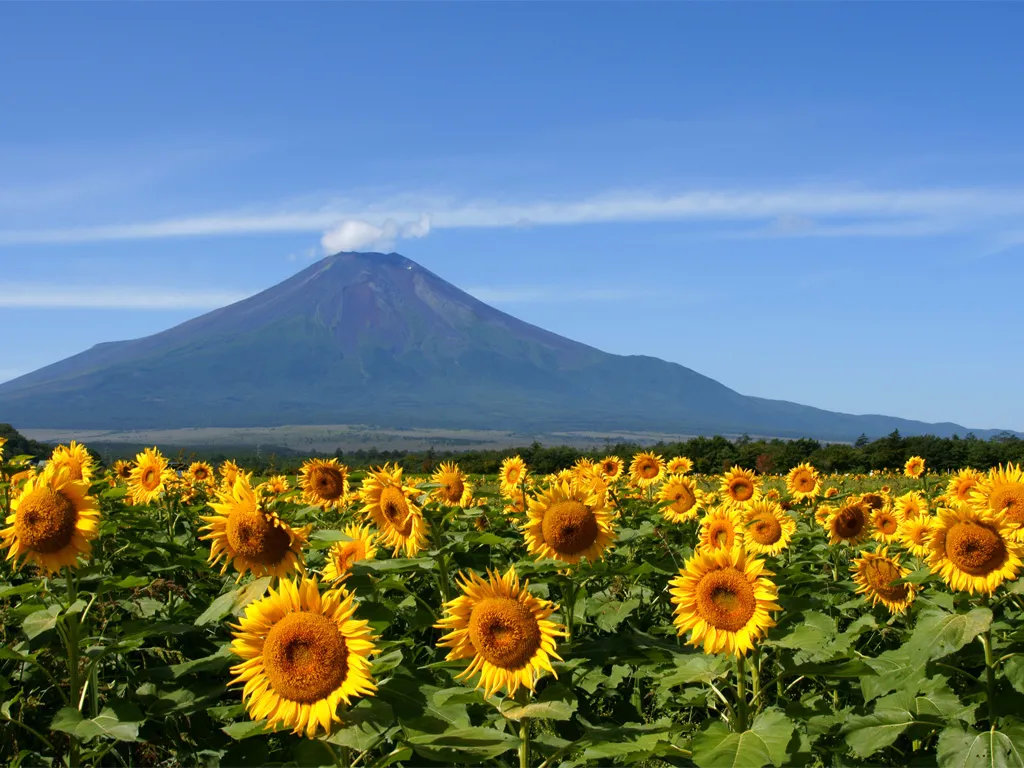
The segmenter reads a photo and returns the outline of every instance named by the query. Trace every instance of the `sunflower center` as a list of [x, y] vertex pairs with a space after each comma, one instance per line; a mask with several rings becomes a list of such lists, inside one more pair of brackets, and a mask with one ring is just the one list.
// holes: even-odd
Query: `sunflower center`
[[1014, 483], [998, 486], [993, 489], [989, 499], [990, 507], [997, 512], [1003, 512], [1010, 523], [1019, 525], [1024, 522], [1024, 484]]
[[1006, 547], [1000, 535], [986, 526], [972, 522], [961, 522], [953, 525], [946, 534], [945, 548], [948, 559], [961, 570], [975, 576], [988, 574], [1000, 568], [1007, 559]]
[[309, 703], [323, 699], [342, 684], [348, 672], [348, 650], [344, 639], [335, 622], [320, 614], [302, 611], [289, 613], [273, 625], [266, 637], [262, 651], [264, 670], [275, 692], [286, 699], [302, 703]]
[[729, 567], [712, 571], [703, 576], [696, 586], [696, 609], [702, 619], [714, 629], [735, 632], [743, 628], [754, 614], [756, 603], [754, 588], [744, 574], [734, 567]]
[[814, 487], [815, 483], [813, 477], [808, 472], [804, 471], [794, 475], [793, 485], [799, 492], [804, 493], [810, 492]]
[[869, 509], [876, 510], [882, 508], [884, 505], [884, 500], [879, 494], [867, 493], [862, 498], [863, 503], [866, 504]]
[[450, 503], [454, 504], [460, 501], [464, 491], [464, 484], [460, 478], [454, 477], [444, 482], [441, 488], [444, 499]]
[[866, 523], [865, 515], [863, 509], [858, 505], [841, 510], [837, 515], [834, 525], [836, 533], [840, 538], [847, 539], [855, 538], [861, 533]]
[[332, 466], [320, 466], [313, 469], [311, 473], [311, 484], [318, 497], [326, 501], [334, 501], [343, 496], [345, 475], [337, 468]]
[[469, 634], [477, 653], [487, 661], [502, 669], [518, 669], [528, 664], [541, 644], [541, 632], [537, 619], [527, 607], [514, 598], [484, 598], [473, 607], [469, 622]]
[[290, 547], [290, 538], [287, 532], [273, 523], [266, 515], [254, 510], [234, 511], [229, 517], [226, 525], [228, 541], [234, 550], [240, 555], [251, 561], [264, 565], [274, 565], [280, 562]]
[[745, 501], [750, 499], [753, 494], [753, 485], [744, 479], [738, 479], [730, 482], [729, 488], [731, 496], [738, 501]]
[[898, 530], [898, 522], [894, 517], [887, 515], [881, 515], [876, 524], [879, 531], [886, 535], [892, 535]]
[[656, 463], [648, 461], [645, 461], [640, 464], [638, 468], [638, 472], [640, 476], [646, 479], [650, 479], [654, 477], [658, 474], [658, 467]]
[[690, 510], [696, 502], [694, 495], [689, 489], [684, 487], [679, 489], [674, 495], [675, 502], [671, 505], [672, 510], [678, 513], [684, 513]]
[[77, 512], [71, 499], [62, 493], [46, 486], [30, 492], [22, 501], [17, 512], [14, 525], [17, 538], [25, 548], [42, 553], [50, 553], [61, 549], [71, 543], [77, 520]]
[[157, 488], [160, 483], [160, 473], [154, 468], [150, 467], [145, 469], [141, 476], [141, 484], [147, 491], [151, 491]]
[[967, 500], [972, 490], [978, 482], [972, 479], [967, 479], [959, 482], [956, 488], [956, 495], [959, 501], [963, 501]]
[[782, 528], [775, 516], [767, 513], [761, 513], [754, 518], [750, 524], [749, 529], [751, 536], [758, 544], [769, 545], [777, 543], [782, 536]]
[[709, 545], [712, 549], [728, 548], [732, 546], [734, 538], [734, 532], [732, 524], [718, 520], [713, 522], [709, 525], [707, 537]]
[[380, 509], [390, 525], [402, 536], [407, 536], [411, 533], [412, 525], [412, 518], [405, 495], [400, 489], [389, 485], [382, 490], [380, 498]]
[[908, 596], [910, 586], [905, 583], [895, 583], [902, 577], [897, 566], [888, 560], [882, 559], [872, 559], [865, 564], [862, 571], [865, 579], [873, 591], [886, 600], [897, 601], [904, 601]]
[[579, 501], [568, 500], [552, 504], [543, 518], [542, 531], [546, 543], [557, 553], [573, 555], [584, 551], [597, 541], [599, 533], [598, 521], [591, 509]]

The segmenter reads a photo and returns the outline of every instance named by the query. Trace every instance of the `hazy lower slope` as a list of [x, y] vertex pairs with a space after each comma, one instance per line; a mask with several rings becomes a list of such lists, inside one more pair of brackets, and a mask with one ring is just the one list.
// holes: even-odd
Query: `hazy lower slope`
[[843, 439], [884, 434], [897, 428], [904, 434], [968, 432], [957, 424], [929, 424], [881, 416], [855, 416], [742, 395], [687, 368], [651, 357], [611, 355], [535, 327], [478, 301], [417, 264], [397, 254], [342, 253], [327, 258], [260, 294], [143, 339], [103, 344], [0, 386], [0, 419], [20, 427], [111, 428], [333, 424], [503, 429], [650, 429], [678, 433], [739, 433]]

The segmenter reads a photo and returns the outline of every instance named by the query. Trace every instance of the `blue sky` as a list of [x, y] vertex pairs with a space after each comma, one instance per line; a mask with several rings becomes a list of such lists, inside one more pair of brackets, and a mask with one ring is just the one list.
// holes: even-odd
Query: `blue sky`
[[6, 380], [104, 341], [144, 336], [277, 282], [333, 249], [397, 250], [495, 306], [556, 332], [616, 353], [643, 353], [682, 363], [747, 394], [788, 399], [830, 409], [1024, 430], [1021, 286], [1024, 268], [1024, 55], [1019, 43], [1024, 13], [1021, 4], [387, 4], [5, 4], [0, 7], [0, 325], [0, 380]]

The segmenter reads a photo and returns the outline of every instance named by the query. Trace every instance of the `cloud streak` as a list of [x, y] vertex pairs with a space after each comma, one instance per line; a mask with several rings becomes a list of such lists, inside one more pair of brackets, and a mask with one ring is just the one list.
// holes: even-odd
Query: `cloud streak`
[[408, 237], [421, 237], [431, 230], [664, 221], [727, 222], [758, 225], [757, 232], [774, 237], [832, 236], [913, 237], [943, 232], [981, 230], [997, 220], [1024, 216], [1024, 189], [957, 188], [874, 190], [801, 187], [758, 191], [726, 190], [696, 190], [675, 194], [656, 194], [645, 192], [617, 192], [575, 199], [508, 203], [493, 201], [469, 201], [407, 196], [369, 206], [344, 205], [308, 210], [222, 213], [152, 221], [80, 227], [0, 230], [0, 245], [74, 243], [276, 233], [319, 233], [325, 250], [355, 249]]
[[0, 284], [0, 308], [46, 308], [163, 310], [186, 309], [213, 309], [241, 300], [246, 294], [227, 292], [165, 289], [155, 290], [150, 287], [127, 286], [79, 287], [72, 290], [60, 290], [47, 285], [17, 284]]

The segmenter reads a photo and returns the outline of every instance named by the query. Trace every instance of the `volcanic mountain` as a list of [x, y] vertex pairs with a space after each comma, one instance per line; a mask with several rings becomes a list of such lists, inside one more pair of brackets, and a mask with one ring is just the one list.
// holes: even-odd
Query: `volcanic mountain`
[[889, 433], [950, 435], [969, 431], [953, 423], [931, 424], [881, 416], [834, 413], [789, 402], [746, 396], [690, 369], [652, 357], [612, 355], [546, 331], [486, 305], [412, 261], [396, 253], [338, 253], [256, 295], [143, 339], [98, 344], [89, 350], [0, 385], [0, 420], [31, 428], [112, 429], [350, 424], [398, 427], [501, 429], [519, 432], [644, 430], [678, 434], [749, 434], [846, 440]]

